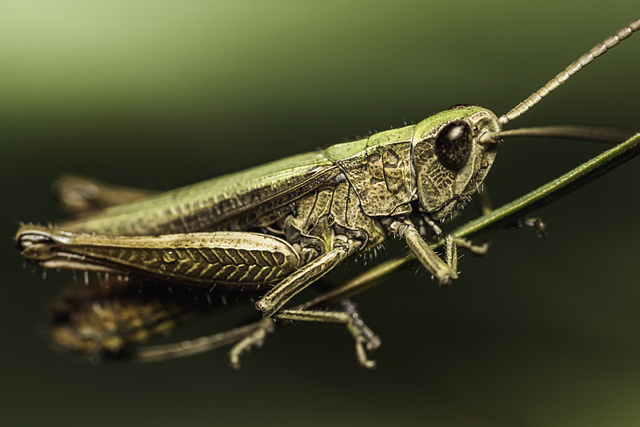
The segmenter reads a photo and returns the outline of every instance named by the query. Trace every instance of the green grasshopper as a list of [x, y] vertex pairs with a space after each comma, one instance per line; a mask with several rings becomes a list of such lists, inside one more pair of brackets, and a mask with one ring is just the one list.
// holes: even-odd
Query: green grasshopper
[[[495, 159], [500, 139], [515, 136], [553, 136], [621, 141], [615, 132], [584, 131], [569, 127], [502, 130], [504, 125], [521, 115], [588, 63], [640, 28], [640, 18], [589, 51], [512, 111], [500, 117], [480, 106], [458, 105], [410, 126], [377, 133], [365, 139], [334, 145], [324, 150], [293, 156], [265, 165], [157, 195], [123, 189], [101, 187], [87, 181], [60, 181], [59, 191], [66, 206], [77, 214], [98, 207], [102, 209], [49, 227], [23, 225], [14, 240], [25, 259], [46, 268], [77, 270], [127, 278], [145, 277], [167, 282], [225, 292], [264, 292], [255, 305], [265, 320], [220, 338], [216, 343], [238, 341], [231, 352], [232, 365], [239, 366], [239, 356], [251, 346], [261, 343], [277, 321], [312, 321], [344, 324], [355, 339], [358, 362], [367, 369], [376, 366], [367, 353], [380, 345], [380, 339], [365, 325], [346, 298], [367, 288], [387, 273], [375, 267], [370, 274], [294, 309], [284, 308], [289, 300], [349, 258], [375, 251], [389, 235], [403, 239], [415, 257], [443, 287], [457, 279], [457, 246], [482, 255], [487, 246], [476, 246], [459, 233], [444, 235], [439, 226], [456, 217], [477, 192], [481, 202], [486, 199], [482, 184]], [[428, 229], [446, 248], [443, 261], [423, 238]], [[342, 311], [317, 311], [312, 308], [330, 304], [345, 299]], [[541, 230], [542, 223], [530, 222]], [[491, 210], [485, 201], [483, 211]]]

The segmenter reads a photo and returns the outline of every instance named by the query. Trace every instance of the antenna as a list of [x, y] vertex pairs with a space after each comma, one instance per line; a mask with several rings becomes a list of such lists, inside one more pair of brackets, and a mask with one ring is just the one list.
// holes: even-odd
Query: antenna
[[518, 117], [539, 102], [547, 95], [565, 82], [568, 78], [576, 73], [596, 58], [615, 46], [621, 41], [631, 36], [636, 31], [640, 29], [640, 18], [638, 18], [609, 37], [602, 42], [598, 44], [576, 61], [571, 64], [563, 71], [528, 98], [499, 119], [500, 123], [504, 125]]

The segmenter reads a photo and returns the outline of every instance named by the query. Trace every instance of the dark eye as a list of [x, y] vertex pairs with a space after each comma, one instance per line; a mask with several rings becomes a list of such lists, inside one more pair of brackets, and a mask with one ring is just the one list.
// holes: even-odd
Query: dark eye
[[472, 146], [472, 133], [468, 124], [463, 121], [457, 121], [448, 124], [441, 129], [435, 143], [435, 151], [438, 158], [443, 165], [450, 169], [456, 170], [465, 165], [469, 158]]

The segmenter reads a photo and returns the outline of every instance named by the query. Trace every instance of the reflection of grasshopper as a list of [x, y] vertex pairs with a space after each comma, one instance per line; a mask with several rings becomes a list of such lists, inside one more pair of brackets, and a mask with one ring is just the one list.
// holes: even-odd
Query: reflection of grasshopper
[[[258, 291], [268, 289], [255, 305], [267, 319], [233, 336], [232, 341], [241, 338], [232, 351], [232, 361], [236, 366], [244, 349], [261, 342], [274, 325], [272, 319], [344, 323], [355, 339], [358, 360], [364, 367], [374, 367], [366, 352], [379, 346], [379, 339], [364, 325], [348, 302], [342, 311], [313, 311], [311, 307], [330, 304], [356, 293], [388, 274], [387, 270], [375, 267], [372, 273], [310, 303], [291, 309], [282, 308], [291, 298], [351, 256], [376, 250], [388, 234], [403, 238], [417, 259], [443, 286], [457, 279], [456, 245], [481, 254], [486, 248], [472, 245], [461, 231], [444, 237], [445, 262], [438, 257], [419, 234], [428, 226], [441, 238], [438, 225], [456, 216], [475, 192], [479, 191], [497, 152], [498, 141], [503, 137], [525, 135], [621, 140], [618, 134], [565, 127], [502, 131], [502, 125], [520, 115], [592, 59], [640, 28], [638, 19], [579, 59], [534, 95], [499, 120], [491, 111], [475, 106], [458, 106], [430, 117], [415, 125], [372, 135], [367, 139], [331, 146], [325, 150], [303, 154], [166, 193], [146, 197], [130, 190], [101, 188], [82, 181], [78, 191], [67, 181], [61, 183], [60, 190], [82, 204], [106, 206], [103, 210], [49, 228], [26, 225], [19, 230], [15, 241], [25, 258], [44, 267], [98, 272], [118, 277], [143, 276], [186, 285], [226, 291]], [[502, 221], [515, 215], [514, 211], [498, 218]], [[410, 217], [418, 218], [419, 228], [411, 222]], [[518, 217], [526, 213], [517, 207]], [[82, 211], [75, 202], [66, 202]]]

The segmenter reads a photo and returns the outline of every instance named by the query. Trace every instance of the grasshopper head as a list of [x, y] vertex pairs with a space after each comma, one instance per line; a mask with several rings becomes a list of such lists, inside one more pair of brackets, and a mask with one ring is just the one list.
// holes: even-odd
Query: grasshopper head
[[490, 111], [476, 106], [458, 106], [432, 116], [416, 125], [412, 139], [412, 155], [415, 172], [418, 195], [422, 209], [434, 220], [444, 221], [453, 217], [463, 208], [472, 193], [478, 191], [495, 158], [497, 151], [497, 143], [479, 143], [479, 136], [484, 133], [502, 130], [497, 116]]

